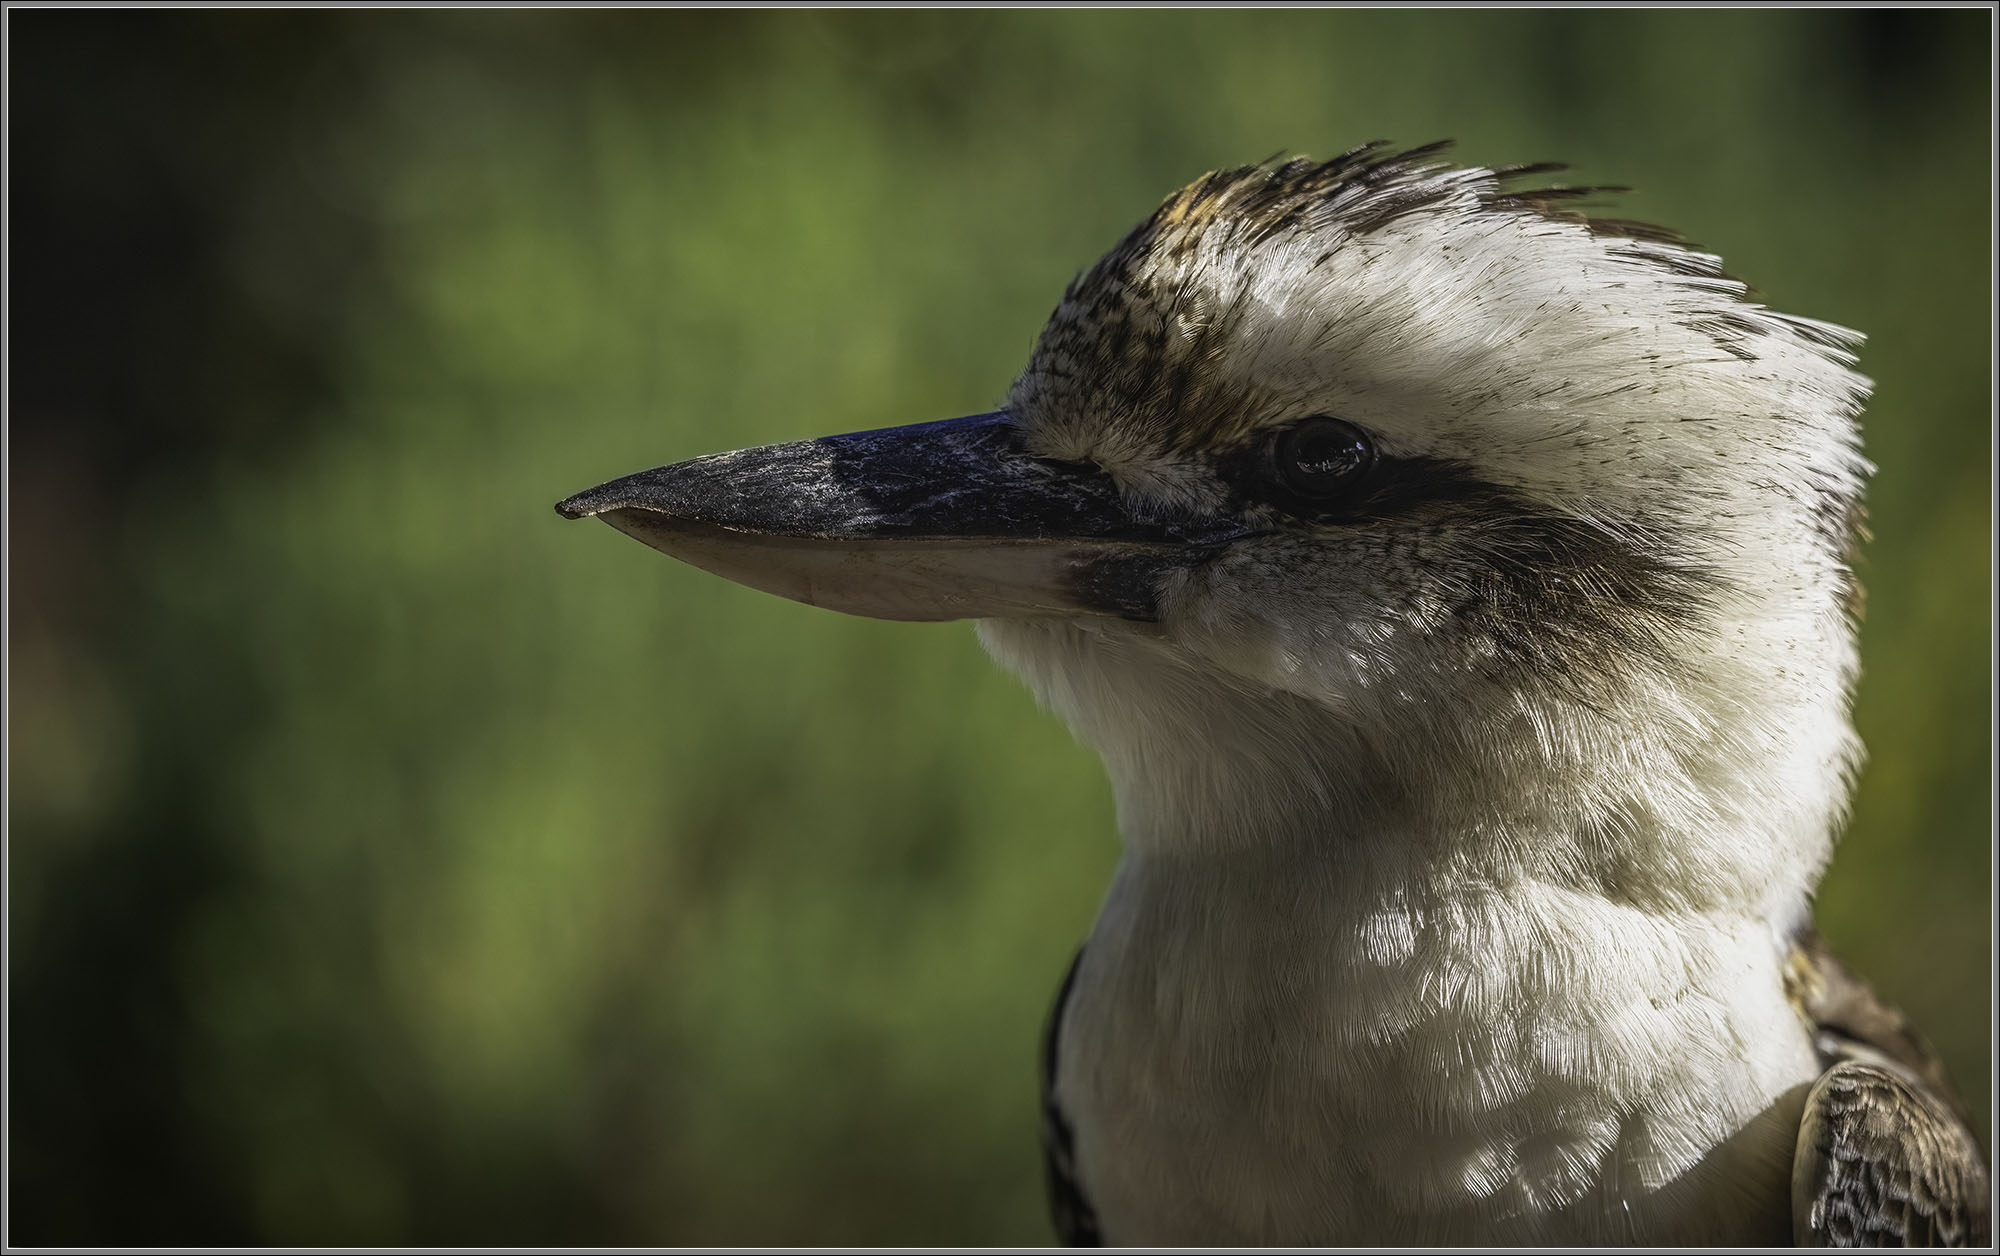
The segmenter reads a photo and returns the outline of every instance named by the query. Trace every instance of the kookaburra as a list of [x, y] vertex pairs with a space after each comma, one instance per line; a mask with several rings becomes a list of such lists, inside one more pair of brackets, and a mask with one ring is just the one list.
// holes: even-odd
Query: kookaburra
[[1124, 853], [1098, 919], [1065, 982], [1046, 1035], [1044, 1132], [1057, 1225], [1066, 1241], [1145, 1245], [1985, 1243], [1989, 1180], [1956, 1098], [1923, 1040], [1829, 953], [1809, 917], [1861, 753], [1848, 716], [1856, 670], [1852, 548], [1866, 472], [1855, 423], [1870, 384], [1853, 370], [1855, 333], [1765, 309], [1709, 255], [1662, 230], [1576, 213], [1577, 188], [1518, 189], [1547, 165], [1468, 169], [1370, 144], [1321, 164], [1300, 159], [1213, 173], [1178, 192], [1070, 285], [1002, 408], [990, 414], [711, 455], [617, 480], [562, 502], [687, 562], [765, 591], [854, 614], [906, 620], [976, 619], [983, 643], [1102, 756], [1115, 790]]

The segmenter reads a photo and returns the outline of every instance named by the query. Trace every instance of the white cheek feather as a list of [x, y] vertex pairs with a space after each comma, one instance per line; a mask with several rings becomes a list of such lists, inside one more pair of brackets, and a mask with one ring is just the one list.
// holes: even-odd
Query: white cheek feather
[[[1355, 526], [1242, 544], [1168, 583], [1158, 626], [987, 621], [981, 640], [1105, 759], [1128, 852], [1080, 968], [1060, 1065], [1090, 1195], [1116, 1242], [1234, 1243], [1309, 1233], [1350, 1242], [1763, 1242], [1789, 1234], [1780, 1209], [1804, 1084], [1817, 1070], [1805, 1030], [1781, 994], [1779, 940], [1804, 919], [1860, 754], [1846, 715], [1856, 661], [1836, 515], [1868, 473], [1853, 421], [1869, 385], [1850, 369], [1852, 333], [1763, 311], [1707, 257], [1669, 244], [1594, 235], [1576, 223], [1490, 207], [1490, 171], [1439, 171], [1424, 206], [1349, 233], [1336, 200], [1309, 230], [1208, 229], [1190, 245], [1149, 258], [1144, 280], [1180, 306], [1163, 324], [1175, 345], [1202, 345], [1211, 395], [1256, 397], [1270, 426], [1331, 413], [1367, 429], [1381, 454], [1461, 465], [1523, 504], [1708, 573], [1695, 608], [1657, 633], [1657, 651], [1584, 663], [1563, 677], [1508, 673], [1492, 638], [1459, 630], [1463, 591], [1440, 579], [1432, 556], [1466, 538], [1392, 537]], [[1088, 360], [1050, 335], [1014, 400], [1025, 427], [1056, 456], [1096, 458], [1135, 497], [1165, 510], [1216, 511], [1223, 496], [1207, 470], [1151, 435], [1168, 417], [1063, 413], [1058, 382], [1088, 375]]]

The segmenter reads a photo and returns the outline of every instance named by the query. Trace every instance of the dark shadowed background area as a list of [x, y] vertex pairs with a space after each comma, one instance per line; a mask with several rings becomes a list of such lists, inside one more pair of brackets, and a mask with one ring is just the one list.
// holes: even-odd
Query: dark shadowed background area
[[1096, 762], [982, 655], [969, 628], [858, 621], [748, 592], [550, 510], [556, 499], [611, 476], [715, 449], [975, 412], [998, 402], [1066, 282], [1173, 189], [1208, 170], [1287, 153], [1453, 136], [1471, 163], [1567, 159], [1579, 180], [1633, 185], [1616, 212], [1683, 229], [1787, 310], [1865, 329], [1874, 483], [1859, 723], [1873, 753], [1821, 903], [1824, 930], [1940, 1043], [1988, 1133], [1991, 1010], [1988, 12], [523, 12], [10, 11], [8, 972], [12, 1241], [39, 1244], [1020, 1244], [1046, 1241], [1035, 1136], [1034, 1043], [1052, 992], [1116, 858], [1110, 799]]

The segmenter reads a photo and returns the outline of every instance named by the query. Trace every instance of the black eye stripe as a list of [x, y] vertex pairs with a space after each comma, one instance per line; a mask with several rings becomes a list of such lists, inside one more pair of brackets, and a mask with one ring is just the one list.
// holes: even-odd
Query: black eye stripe
[[1379, 463], [1371, 437], [1360, 427], [1336, 416], [1316, 415], [1260, 435], [1217, 460], [1216, 469], [1240, 505], [1270, 505], [1301, 519], [1331, 520], [1354, 517], [1364, 512]]
[[[1218, 475], [1228, 487], [1233, 510], [1257, 506], [1275, 507], [1303, 521], [1343, 522], [1481, 505], [1510, 495], [1460, 462], [1422, 456], [1391, 456], [1376, 451], [1366, 429], [1331, 416], [1316, 416], [1275, 432], [1263, 432], [1219, 457], [1213, 464]], [[1290, 484], [1280, 470], [1281, 450], [1294, 455], [1304, 452], [1302, 473], [1314, 477], [1304, 485]], [[1355, 438], [1368, 449], [1364, 459], [1353, 456], [1354, 445], [1324, 440], [1336, 436]], [[1298, 429], [1306, 425], [1332, 424], [1307, 441]]]

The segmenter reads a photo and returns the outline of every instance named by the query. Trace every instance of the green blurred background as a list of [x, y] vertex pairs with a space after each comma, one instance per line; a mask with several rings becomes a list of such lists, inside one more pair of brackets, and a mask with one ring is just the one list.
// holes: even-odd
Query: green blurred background
[[1580, 179], [1635, 185], [1616, 212], [1682, 228], [1784, 308], [1867, 330], [1873, 523], [1860, 723], [1873, 754], [1821, 906], [1825, 931], [1941, 1044], [1987, 1132], [1991, 1074], [1989, 12], [752, 12], [32, 11], [10, 10], [9, 945], [11, 1240], [39, 1244], [1020, 1244], [1046, 1241], [1035, 1139], [1034, 1039], [1117, 854], [1108, 792], [1095, 761], [981, 655], [969, 628], [858, 621], [744, 591], [549, 509], [559, 497], [614, 475], [714, 449], [978, 411], [1000, 399], [1066, 281], [1174, 188], [1208, 170], [1285, 153], [1454, 136], [1465, 161], [1569, 160]]

